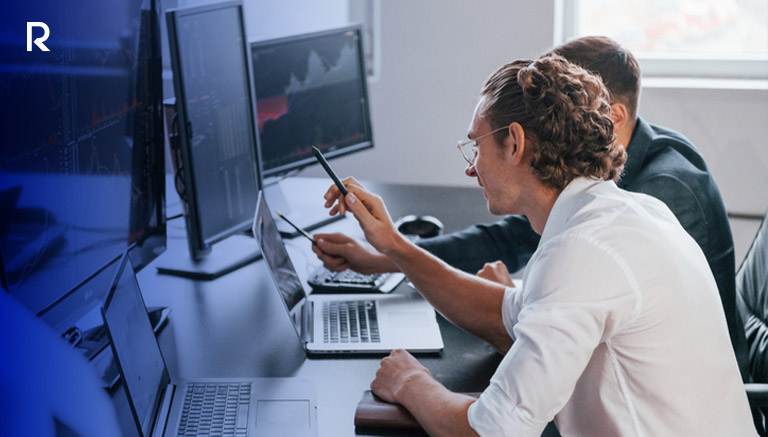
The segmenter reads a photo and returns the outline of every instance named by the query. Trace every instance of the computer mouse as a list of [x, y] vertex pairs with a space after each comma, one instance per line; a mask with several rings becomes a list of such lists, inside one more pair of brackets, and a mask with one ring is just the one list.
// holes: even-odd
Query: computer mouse
[[435, 217], [426, 215], [424, 216], [408, 215], [398, 220], [395, 224], [398, 230], [405, 235], [413, 235], [424, 238], [434, 237], [440, 235], [443, 229], [443, 224]]

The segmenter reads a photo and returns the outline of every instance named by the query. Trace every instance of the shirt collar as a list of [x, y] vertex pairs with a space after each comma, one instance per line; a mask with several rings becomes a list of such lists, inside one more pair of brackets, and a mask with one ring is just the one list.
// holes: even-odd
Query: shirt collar
[[632, 185], [642, 167], [648, 153], [649, 147], [652, 141], [653, 133], [651, 126], [638, 116], [636, 125], [629, 143], [626, 150], [628, 155], [621, 178], [618, 183], [619, 187], [624, 189], [628, 186]]
[[568, 221], [573, 215], [576, 209], [580, 207], [583, 203], [581, 195], [591, 187], [599, 183], [603, 183], [605, 181], [581, 177], [573, 180], [562, 190], [555, 202], [551, 210], [544, 228], [539, 245], [540, 248], [545, 242], [559, 234], [565, 227]]

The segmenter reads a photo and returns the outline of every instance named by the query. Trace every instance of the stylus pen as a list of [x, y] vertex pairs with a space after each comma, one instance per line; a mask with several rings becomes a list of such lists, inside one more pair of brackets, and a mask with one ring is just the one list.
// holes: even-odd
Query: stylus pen
[[292, 222], [286, 217], [279, 212], [275, 211], [276, 214], [285, 221], [291, 226], [298, 232], [305, 237], [311, 241], [313, 245], [317, 245], [316, 241], [304, 230], [296, 225]]
[[345, 187], [341, 182], [324, 157], [318, 148], [311, 145], [312, 151], [316, 158], [320, 163], [343, 195], [347, 195], [349, 193]]

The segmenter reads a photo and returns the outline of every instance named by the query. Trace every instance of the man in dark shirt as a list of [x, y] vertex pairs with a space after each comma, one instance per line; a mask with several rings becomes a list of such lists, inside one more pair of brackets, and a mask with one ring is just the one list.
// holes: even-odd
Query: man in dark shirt
[[[718, 286], [731, 338], [742, 375], [746, 375], [747, 351], [743, 325], [735, 303], [735, 266], [732, 234], [720, 192], [699, 151], [681, 134], [646, 122], [637, 115], [641, 84], [640, 67], [632, 54], [609, 37], [582, 37], [550, 50], [587, 70], [600, 75], [611, 94], [612, 117], [619, 144], [625, 144], [628, 159], [618, 186], [629, 191], [645, 193], [661, 200], [668, 206], [688, 233], [694, 238], [705, 254]], [[483, 269], [480, 276], [508, 283], [508, 271], [514, 272], [524, 267], [537, 247], [540, 238], [524, 216], [509, 216], [496, 223], [476, 225], [459, 232], [420, 241], [419, 245], [458, 269], [473, 273]], [[361, 265], [346, 265], [351, 268], [368, 272], [393, 270], [385, 257], [371, 256], [365, 261], [365, 251], [360, 251]], [[327, 242], [343, 243], [332, 236], [319, 234], [315, 238], [322, 238]], [[333, 247], [322, 247], [325, 252], [334, 251]], [[495, 259], [501, 263], [490, 264]]]

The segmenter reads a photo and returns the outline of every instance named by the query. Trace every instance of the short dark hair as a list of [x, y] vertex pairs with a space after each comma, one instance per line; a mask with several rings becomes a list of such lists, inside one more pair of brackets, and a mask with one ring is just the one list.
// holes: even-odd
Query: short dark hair
[[[525, 150], [530, 150], [530, 165], [538, 179], [546, 186], [562, 190], [569, 182], [578, 177], [585, 177], [608, 180], [619, 180], [626, 158], [623, 148], [618, 146], [614, 135], [607, 90], [598, 77], [557, 55], [544, 55], [535, 61], [519, 60], [502, 66], [488, 78], [481, 92], [486, 101], [478, 116], [485, 120], [495, 129], [517, 122], [523, 127], [526, 137], [533, 145]], [[509, 132], [497, 132], [494, 137], [500, 145]]]
[[609, 37], [601, 36], [587, 36], [578, 38], [556, 47], [548, 52], [557, 54], [591, 72], [600, 76], [604, 84], [611, 94], [611, 101], [623, 103], [627, 108], [632, 121], [636, 120], [639, 103], [641, 84], [641, 70], [638, 62], [631, 52]]

